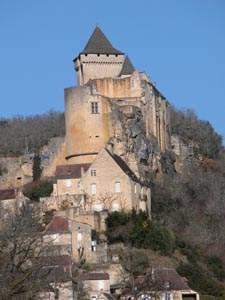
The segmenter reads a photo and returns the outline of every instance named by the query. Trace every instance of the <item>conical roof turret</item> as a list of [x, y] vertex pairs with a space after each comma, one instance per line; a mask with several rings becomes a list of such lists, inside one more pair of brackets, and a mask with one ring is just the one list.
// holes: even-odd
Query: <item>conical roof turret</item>
[[119, 76], [126, 75], [131, 75], [135, 70], [135, 69], [131, 61], [127, 55], [123, 64], [122, 69]]
[[124, 54], [124, 53], [114, 48], [110, 42], [106, 37], [102, 31], [97, 25], [89, 40], [84, 49], [80, 54], [115, 54], [113, 55], [121, 54], [119, 55]]

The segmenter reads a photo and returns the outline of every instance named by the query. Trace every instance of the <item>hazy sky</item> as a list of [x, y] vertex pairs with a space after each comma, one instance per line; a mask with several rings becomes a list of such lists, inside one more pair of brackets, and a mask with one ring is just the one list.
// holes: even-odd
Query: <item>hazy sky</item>
[[68, 0], [0, 0], [0, 117], [10, 117], [16, 115], [29, 115], [46, 113], [51, 109], [58, 111], [64, 111], [64, 88], [77, 84], [72, 61], [85, 46], [97, 23], [111, 42], [114, 47], [128, 54], [136, 69], [140, 71], [145, 71], [157, 85], [162, 94], [177, 108], [192, 108], [201, 119], [208, 120], [213, 126], [217, 132], [225, 137], [225, 4], [225, 0], [115, 0], [111, 1], [103, 0], [86, 0], [82, 1]]

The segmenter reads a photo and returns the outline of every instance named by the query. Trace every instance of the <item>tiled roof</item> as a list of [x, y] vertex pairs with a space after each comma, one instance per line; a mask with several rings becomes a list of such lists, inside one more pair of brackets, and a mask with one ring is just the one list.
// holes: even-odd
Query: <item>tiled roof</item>
[[122, 69], [119, 76], [126, 75], [131, 75], [135, 70], [135, 69], [128, 56], [127, 55], [123, 64]]
[[39, 265], [40, 264], [44, 266], [60, 266], [64, 267], [69, 266], [72, 264], [71, 256], [67, 255], [61, 255], [57, 256], [43, 256], [38, 258]]
[[63, 217], [58, 216], [54, 216], [50, 223], [48, 224], [47, 228], [47, 232], [68, 232], [69, 229], [68, 224], [68, 219]]
[[[157, 284], [158, 288], [162, 289], [160, 290], [164, 290], [166, 289], [166, 285], [164, 284], [169, 284], [169, 287], [167, 287], [171, 290], [190, 290], [190, 288], [187, 283], [187, 280], [179, 275], [176, 271], [175, 269], [154, 269], [154, 275], [153, 275]], [[143, 276], [138, 276], [135, 281], [135, 282], [137, 285], [142, 284], [143, 281], [145, 277]]]
[[46, 277], [45, 280], [46, 283], [57, 282], [65, 282], [72, 281], [71, 276], [70, 278], [69, 274], [64, 271], [63, 267], [57, 266], [55, 267], [44, 267], [41, 269], [39, 271], [37, 275], [42, 278]]
[[0, 190], [0, 200], [2, 200], [15, 199], [17, 195], [17, 190], [15, 189], [3, 189], [5, 190]]
[[130, 177], [133, 181], [138, 182], [139, 182], [138, 178], [137, 177], [134, 173], [129, 167], [122, 159], [122, 158], [115, 154], [111, 154], [108, 150], [106, 150], [113, 159], [126, 175]]
[[59, 179], [76, 178], [81, 178], [81, 171], [82, 167], [85, 173], [86, 172], [90, 166], [92, 164], [85, 163], [83, 164], [78, 164], [64, 165], [60, 165], [56, 166], [56, 177]]
[[165, 282], [169, 282], [170, 284], [170, 289], [173, 290], [190, 290], [190, 288], [188, 285], [186, 280], [177, 273], [175, 269], [157, 269], [156, 271], [155, 269], [155, 274], [156, 280], [160, 280], [161, 284], [165, 284]]
[[83, 273], [82, 275], [81, 273], [80, 279], [83, 280], [109, 280], [109, 274], [107, 273]]
[[116, 54], [114, 55], [120, 54], [124, 55], [123, 54], [122, 52], [114, 48], [110, 42], [98, 26], [97, 25], [89, 40], [83, 51], [79, 54]]

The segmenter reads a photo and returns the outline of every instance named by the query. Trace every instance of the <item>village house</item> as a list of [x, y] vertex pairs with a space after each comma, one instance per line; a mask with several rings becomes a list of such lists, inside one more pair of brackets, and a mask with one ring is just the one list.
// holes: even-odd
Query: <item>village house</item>
[[[161, 300], [186, 300], [184, 299], [193, 300], [199, 300], [199, 293], [191, 289], [188, 285], [187, 279], [181, 276], [177, 273], [175, 269], [169, 269], [163, 268], [165, 269], [152, 269], [152, 280], [151, 285], [149, 290], [148, 285], [142, 290], [138, 293], [140, 300], [150, 300], [154, 296]], [[139, 276], [136, 280], [136, 290], [138, 291], [139, 287], [144, 283], [145, 277], [143, 276]], [[123, 298], [127, 299], [127, 294]]]
[[50, 247], [48, 246], [46, 256], [63, 256], [67, 255], [71, 257], [73, 263], [79, 264], [85, 262], [92, 262], [91, 234], [91, 226], [87, 224], [77, 222], [64, 217], [54, 216], [52, 220], [47, 227], [45, 234], [43, 238], [44, 244], [49, 245], [53, 245]]
[[9, 216], [9, 214], [11, 214], [15, 213], [18, 209], [22, 207], [26, 200], [25, 196], [23, 194], [21, 189], [20, 188], [17, 188], [13, 189], [8, 189], [0, 190], [0, 211], [1, 215], [0, 220], [3, 220]]
[[101, 293], [106, 293], [106, 294], [110, 293], [110, 281], [109, 274], [107, 273], [84, 273], [79, 276], [80, 287], [80, 291], [82, 296], [88, 295], [89, 299], [96, 300]]
[[[76, 164], [60, 166], [57, 166], [56, 173], [57, 182], [54, 187], [54, 198], [50, 197], [41, 200], [45, 208], [43, 209], [58, 209], [63, 207], [67, 198], [68, 206], [81, 206], [84, 211], [100, 211], [104, 210], [113, 211], [118, 211], [120, 210], [129, 211], [133, 209], [147, 211], [150, 215], [151, 201], [150, 188], [141, 183], [137, 177], [122, 159], [118, 155], [110, 153], [107, 149], [103, 148], [94, 160], [92, 164]], [[68, 197], [64, 198], [66, 194]]]

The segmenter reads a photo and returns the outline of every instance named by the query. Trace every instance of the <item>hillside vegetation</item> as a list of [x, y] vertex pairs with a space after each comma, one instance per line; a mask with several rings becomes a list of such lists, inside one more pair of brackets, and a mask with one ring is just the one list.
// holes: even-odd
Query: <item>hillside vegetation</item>
[[65, 133], [65, 127], [64, 114], [59, 112], [51, 111], [43, 115], [37, 115], [24, 117], [22, 116], [16, 116], [10, 119], [2, 118], [0, 120], [0, 156], [5, 157], [22, 155], [26, 153], [36, 153], [42, 146], [47, 144], [51, 137], [63, 136]]
[[[174, 153], [163, 154], [160, 159], [168, 165], [162, 168], [163, 175], [146, 173], [145, 181], [151, 187], [152, 195], [152, 217], [150, 221], [145, 213], [137, 213], [133, 211], [128, 214], [118, 212], [109, 214], [106, 221], [107, 229], [106, 233], [109, 243], [116, 243], [121, 242], [136, 248], [154, 251], [162, 255], [172, 257], [176, 251], [187, 258], [176, 265], [178, 272], [183, 276], [187, 277], [192, 288], [207, 296], [201, 299], [224, 299], [225, 295], [225, 258], [224, 254], [225, 244], [225, 152], [221, 136], [215, 132], [210, 122], [200, 120], [192, 110], [180, 111], [172, 107], [171, 116], [171, 131], [173, 135], [179, 136], [183, 144], [193, 143], [193, 157], [181, 160], [179, 174], [174, 167], [174, 162], [181, 158], [174, 158]], [[29, 152], [37, 153], [40, 148], [48, 142], [50, 138], [65, 135], [64, 113], [50, 112], [44, 115], [25, 117], [18, 116], [11, 119], [0, 119], [0, 156], [17, 156]], [[26, 187], [26, 192], [35, 201], [40, 197], [40, 193], [47, 193], [51, 193], [52, 183], [46, 185]], [[38, 179], [41, 174], [37, 173]]]
[[188, 258], [188, 264], [181, 263], [178, 269], [179, 274], [187, 277], [191, 286], [203, 294], [210, 295], [216, 297], [224, 297], [225, 287], [224, 283], [225, 277], [225, 259], [224, 255], [225, 243], [225, 236], [224, 232], [225, 222], [225, 152], [222, 143], [222, 137], [216, 133], [209, 122], [199, 120], [195, 113], [191, 110], [183, 111], [172, 109], [171, 116], [171, 128], [172, 134], [178, 135], [187, 144], [193, 141], [194, 154], [193, 158], [184, 160], [183, 163], [182, 172], [170, 174], [165, 172], [160, 179], [155, 177], [148, 178], [151, 185], [152, 193], [152, 208], [153, 218], [173, 233], [176, 239], [175, 248]]

